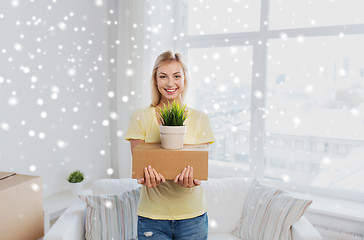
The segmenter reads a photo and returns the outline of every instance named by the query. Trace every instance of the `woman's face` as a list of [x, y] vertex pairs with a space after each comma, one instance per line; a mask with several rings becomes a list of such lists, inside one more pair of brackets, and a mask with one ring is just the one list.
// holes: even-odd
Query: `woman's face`
[[167, 63], [162, 65], [157, 68], [156, 76], [158, 89], [162, 96], [161, 101], [165, 103], [168, 101], [174, 101], [172, 100], [180, 101], [182, 92], [184, 88], [184, 76], [183, 69], [180, 63], [173, 61], [174, 62]]

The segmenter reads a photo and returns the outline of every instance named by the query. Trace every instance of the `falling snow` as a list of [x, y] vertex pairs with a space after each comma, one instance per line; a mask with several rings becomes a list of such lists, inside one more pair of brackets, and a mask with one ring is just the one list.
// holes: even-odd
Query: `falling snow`
[[[364, 93], [362, 81], [364, 74], [362, 57], [357, 49], [344, 46], [360, 46], [364, 39], [355, 38], [343, 32], [337, 32], [334, 37], [319, 37], [315, 39], [304, 33], [292, 34], [279, 29], [319, 27], [341, 23], [344, 14], [333, 16], [328, 12], [325, 18], [313, 11], [307, 1], [295, 3], [279, 1], [271, 7], [269, 22], [264, 20], [263, 25], [276, 30], [279, 35], [273, 40], [255, 39], [236, 41], [233, 33], [260, 31], [260, 1], [243, 1], [230, 1], [224, 8], [215, 2], [196, 1], [188, 5], [189, 17], [187, 32], [179, 31], [170, 34], [170, 39], [176, 43], [188, 35], [231, 34], [221, 38], [222, 47], [191, 48], [188, 52], [191, 78], [189, 85], [189, 104], [208, 114], [217, 139], [211, 150], [211, 155], [223, 162], [236, 162], [248, 169], [252, 168], [249, 151], [265, 151], [267, 164], [266, 169], [267, 175], [281, 179], [286, 182], [301, 181], [307, 176], [315, 177], [312, 184], [319, 186], [324, 183], [322, 175], [338, 171], [342, 159], [347, 156], [350, 161], [355, 162], [359, 153], [351, 153], [348, 147], [332, 143], [332, 139], [352, 139], [353, 143], [363, 139], [362, 127], [364, 110]], [[26, 164], [26, 166], [3, 166], [20, 172], [37, 174], [60, 167], [65, 173], [75, 166], [82, 168], [94, 177], [100, 177], [98, 170], [102, 169], [104, 175], [114, 175], [114, 170], [108, 167], [109, 142], [104, 134], [115, 127], [126, 115], [110, 109], [113, 104], [135, 110], [137, 100], [144, 99], [149, 85], [139, 71], [146, 52], [154, 54], [167, 45], [163, 37], [169, 28], [176, 29], [181, 20], [172, 15], [164, 22], [151, 22], [147, 24], [134, 20], [130, 25], [130, 50], [132, 54], [123, 63], [119, 62], [117, 47], [123, 47], [124, 39], [119, 36], [109, 40], [105, 35], [105, 29], [111, 33], [121, 26], [115, 9], [110, 9], [105, 0], [95, 0], [88, 3], [89, 13], [77, 3], [64, 3], [54, 0], [50, 2], [9, 0], [7, 9], [0, 9], [0, 26], [12, 28], [7, 37], [10, 41], [1, 40], [0, 60], [2, 65], [0, 80], [0, 94], [4, 99], [1, 109], [5, 111], [0, 120], [0, 131], [6, 140], [4, 149], [16, 149], [10, 152], [6, 150], [0, 153], [0, 163], [7, 157]], [[258, 124], [265, 124], [267, 146], [249, 146], [257, 142], [263, 142], [261, 137], [250, 139], [250, 126], [256, 127], [256, 115], [260, 119]], [[255, 59], [255, 48], [267, 47], [267, 72], [263, 73]], [[116, 74], [119, 81], [130, 81], [132, 89], [110, 89]], [[348, 23], [363, 23], [360, 10], [351, 8]], [[314, 169], [305, 176], [291, 174], [287, 168]], [[296, 151], [298, 157], [293, 165], [286, 157], [285, 151]], [[158, 6], [152, 6], [144, 13], [151, 18], [159, 12]], [[118, 129], [109, 136], [121, 140], [125, 130]], [[162, 8], [168, 14], [174, 12], [174, 5], [167, 5]], [[339, 10], [340, 1], [329, 1]], [[266, 89], [256, 82], [266, 80]], [[217, 227], [217, 221], [211, 220], [210, 227]], [[344, 165], [342, 172], [354, 170]], [[46, 163], [34, 159], [33, 152], [41, 156], [35, 156]], [[32, 186], [33, 191], [38, 191], [40, 186]], [[307, 165], [307, 158], [316, 165]], [[259, 107], [263, 99], [266, 107]], [[269, 156], [277, 151], [281, 155]], [[46, 181], [54, 176], [46, 175]], [[287, 139], [281, 136], [295, 136]], [[43, 151], [33, 151], [39, 147]], [[106, 201], [105, 207], [111, 207]], [[343, 131], [342, 126], [349, 126]], [[40, 8], [43, 12], [34, 11]]]
[[[3, 70], [0, 77], [0, 95], [4, 97], [1, 109], [8, 113], [1, 115], [0, 124], [1, 138], [6, 137], [5, 145], [0, 154], [1, 169], [28, 174], [44, 175], [44, 182], [50, 181], [54, 177], [46, 172], [54, 172], [54, 168], [58, 168], [65, 174], [74, 167], [82, 168], [94, 178], [100, 174], [96, 171], [101, 168], [105, 169], [104, 174], [113, 175], [112, 168], [106, 171], [107, 161], [101, 162], [95, 156], [95, 152], [89, 150], [89, 146], [96, 145], [105, 150], [99, 150], [100, 156], [106, 156], [106, 148], [110, 147], [109, 142], [100, 141], [103, 137], [99, 137], [106, 132], [103, 128], [109, 128], [111, 121], [118, 120], [118, 113], [109, 110], [109, 100], [117, 96], [117, 91], [106, 91], [109, 81], [107, 63], [116, 64], [118, 59], [108, 56], [107, 51], [108, 39], [103, 35], [108, 16], [104, 14], [105, 6], [105, 1], [99, 0], [91, 1], [87, 9], [92, 12], [83, 12], [84, 7], [74, 3], [52, 1], [47, 3], [32, 0], [28, 1], [8, 0], [9, 4], [0, 10], [0, 26], [14, 28], [6, 34], [9, 41], [1, 40], [0, 59]], [[51, 183], [51, 187], [44, 188], [46, 196], [59, 189]], [[115, 131], [115, 137], [119, 138], [123, 137], [123, 131]], [[134, 69], [129, 67], [128, 75], [132, 77]], [[90, 13], [100, 18], [95, 20], [90, 18]], [[8, 157], [19, 164], [9, 164]], [[39, 191], [40, 186], [32, 186], [33, 191]], [[54, 13], [60, 10], [64, 15], [58, 16]], [[111, 21], [114, 26], [118, 25], [118, 20]], [[114, 44], [120, 44], [120, 40], [113, 40]], [[123, 100], [129, 102], [128, 96]], [[108, 10], [112, 15], [113, 9]], [[37, 9], [44, 9], [43, 13]], [[77, 152], [81, 153], [76, 157]]]
[[108, 168], [107, 170], [107, 174], [110, 175], [112, 175], [114, 172], [112, 168]]

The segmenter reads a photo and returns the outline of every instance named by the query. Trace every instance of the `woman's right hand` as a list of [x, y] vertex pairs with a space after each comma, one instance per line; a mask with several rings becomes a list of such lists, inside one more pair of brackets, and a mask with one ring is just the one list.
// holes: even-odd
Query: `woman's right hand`
[[140, 178], [138, 181], [138, 183], [149, 188], [153, 188], [158, 186], [160, 184], [166, 182], [166, 181], [163, 175], [159, 173], [153, 168], [150, 166], [146, 167], [145, 166], [144, 172], [145, 178]]

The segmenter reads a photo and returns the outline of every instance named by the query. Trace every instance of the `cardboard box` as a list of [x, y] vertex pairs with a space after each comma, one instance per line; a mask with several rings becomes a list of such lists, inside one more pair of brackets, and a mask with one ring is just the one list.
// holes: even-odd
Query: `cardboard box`
[[150, 165], [165, 177], [166, 180], [173, 180], [187, 165], [193, 166], [194, 174], [194, 178], [201, 180], [208, 180], [208, 145], [204, 144], [200, 145], [190, 145], [184, 144], [183, 149], [176, 150], [162, 149], [160, 144], [140, 143], [132, 151], [133, 160], [132, 173], [132, 178], [137, 179], [144, 177], [144, 168]]
[[0, 235], [1, 233], [0, 239], [23, 240], [35, 240], [44, 236], [44, 229], [42, 197], [42, 185], [41, 178], [37, 176], [19, 175], [21, 174], [0, 172]]

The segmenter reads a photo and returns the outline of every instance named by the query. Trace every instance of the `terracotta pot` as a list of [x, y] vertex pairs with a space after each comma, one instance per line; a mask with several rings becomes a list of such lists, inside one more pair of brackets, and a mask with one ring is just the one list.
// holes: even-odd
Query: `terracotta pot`
[[160, 125], [160, 132], [161, 144], [162, 148], [169, 149], [182, 149], [186, 131], [186, 126], [166, 126]]

